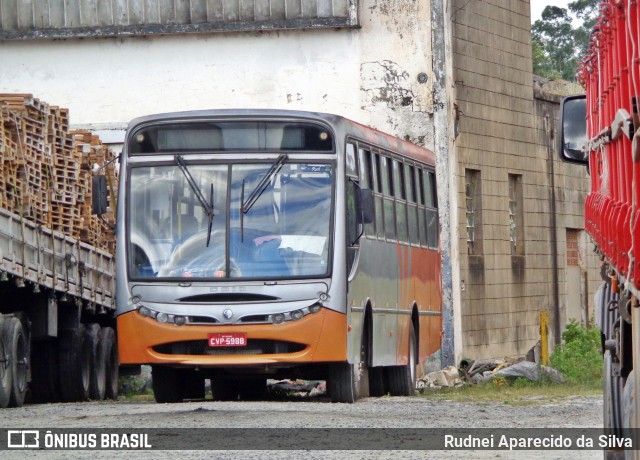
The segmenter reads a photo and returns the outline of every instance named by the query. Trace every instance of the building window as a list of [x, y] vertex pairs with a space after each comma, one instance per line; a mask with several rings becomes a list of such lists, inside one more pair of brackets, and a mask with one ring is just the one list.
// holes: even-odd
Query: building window
[[510, 233], [511, 255], [524, 255], [524, 220], [523, 205], [522, 182], [522, 175], [509, 174], [508, 180], [509, 190], [509, 217]]
[[482, 254], [482, 227], [481, 184], [481, 174], [479, 170], [465, 169], [465, 188], [466, 210], [467, 246], [469, 255], [477, 255]]

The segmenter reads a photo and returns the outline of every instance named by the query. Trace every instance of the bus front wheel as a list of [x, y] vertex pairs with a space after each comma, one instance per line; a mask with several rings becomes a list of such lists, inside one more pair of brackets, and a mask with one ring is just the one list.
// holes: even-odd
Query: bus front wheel
[[176, 369], [160, 366], [152, 366], [152, 385], [155, 399], [157, 403], [170, 403], [183, 402], [182, 393], [178, 385], [177, 371]]
[[356, 364], [344, 363], [333, 363], [330, 368], [328, 386], [332, 402], [337, 403], [354, 403], [360, 396], [360, 381], [361, 375], [359, 371], [360, 367]]

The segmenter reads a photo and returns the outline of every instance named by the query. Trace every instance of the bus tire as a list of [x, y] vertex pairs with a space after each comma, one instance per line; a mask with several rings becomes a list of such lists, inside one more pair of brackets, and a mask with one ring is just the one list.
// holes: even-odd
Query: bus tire
[[413, 323], [411, 323], [409, 336], [408, 351], [408, 362], [406, 365], [386, 367], [386, 375], [389, 392], [393, 396], [411, 396], [415, 394], [416, 377], [417, 351], [415, 332]]
[[10, 366], [10, 359], [6, 342], [6, 336], [4, 332], [4, 324], [5, 320], [4, 316], [0, 315], [0, 408], [5, 408], [9, 405], [12, 382], [12, 374]]
[[213, 400], [218, 401], [237, 401], [239, 393], [238, 388], [235, 383], [231, 381], [231, 379], [222, 376], [218, 376], [210, 380], [212, 395]]
[[69, 402], [88, 400], [89, 392], [90, 362], [91, 358], [88, 347], [85, 346], [85, 325], [80, 323], [77, 328], [62, 332], [59, 337], [59, 361], [60, 365], [59, 382], [59, 388], [62, 401]]
[[332, 402], [337, 403], [354, 403], [359, 397], [360, 381], [359, 366], [348, 363], [334, 363], [330, 365], [328, 388]]
[[369, 395], [373, 397], [380, 397], [386, 394], [385, 390], [384, 367], [372, 367], [368, 369], [369, 379]]
[[205, 394], [204, 379], [201, 374], [195, 370], [190, 370], [188, 369], [178, 372], [178, 381], [181, 388], [181, 394], [183, 399], [205, 399]]
[[172, 368], [154, 365], [152, 368], [152, 386], [156, 403], [174, 403], [183, 401], [182, 392], [178, 385], [177, 370]]
[[10, 317], [5, 319], [3, 327], [3, 335], [5, 340], [6, 352], [5, 356], [8, 356], [9, 364], [7, 369], [11, 374], [11, 381], [8, 407], [19, 407], [23, 405], [27, 388], [27, 378], [29, 353], [27, 339], [21, 321], [15, 317]]
[[99, 355], [105, 366], [105, 399], [117, 399], [119, 387], [119, 366], [117, 344], [115, 333], [112, 327], [102, 327], [100, 331], [100, 350]]
[[89, 386], [89, 397], [93, 400], [102, 400], [105, 398], [106, 386], [106, 364], [101, 355], [101, 337], [100, 333], [101, 329], [99, 325], [95, 323], [91, 323], [86, 326], [85, 337], [91, 358]]
[[603, 365], [604, 382], [603, 401], [604, 429], [610, 429], [617, 436], [622, 436], [622, 409], [621, 405], [622, 401], [622, 377], [614, 375], [613, 368], [613, 359], [610, 350], [606, 350], [604, 354]]
[[33, 402], [40, 403], [54, 403], [59, 401], [60, 397], [58, 389], [59, 370], [58, 353], [58, 345], [56, 340], [43, 340], [31, 342], [31, 367], [32, 379], [29, 386], [29, 391]]
[[253, 401], [263, 400], [265, 398], [267, 386], [266, 378], [251, 378], [247, 379], [238, 380], [238, 392], [240, 400]]

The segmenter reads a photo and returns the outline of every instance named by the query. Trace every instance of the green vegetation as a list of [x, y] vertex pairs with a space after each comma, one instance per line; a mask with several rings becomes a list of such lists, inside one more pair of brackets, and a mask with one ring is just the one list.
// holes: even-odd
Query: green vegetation
[[[532, 47], [533, 69], [534, 74], [553, 80], [560, 78], [571, 81], [575, 81], [579, 60], [584, 56], [589, 43], [590, 32], [595, 24], [598, 13], [598, 0], [576, 0], [568, 4], [568, 9], [551, 6], [544, 7], [540, 20], [536, 20], [532, 26]], [[581, 24], [576, 27], [573, 26], [569, 11], [580, 20]]]
[[594, 396], [602, 394], [602, 356], [600, 352], [600, 332], [595, 326], [584, 326], [573, 320], [566, 326], [565, 331], [562, 335], [563, 343], [558, 346], [550, 358], [550, 365], [564, 374], [567, 379], [567, 383], [555, 383], [548, 381], [530, 381], [522, 378], [509, 379], [499, 376], [483, 384], [466, 386], [459, 388], [446, 388], [424, 392], [425, 397], [466, 402], [479, 402], [518, 405], [527, 405], [544, 404], [568, 397], [577, 396]]
[[593, 326], [584, 326], [571, 319], [562, 335], [563, 343], [558, 346], [550, 358], [550, 365], [564, 374], [570, 384], [601, 388], [603, 375], [602, 356], [600, 352], [601, 339], [599, 329]]

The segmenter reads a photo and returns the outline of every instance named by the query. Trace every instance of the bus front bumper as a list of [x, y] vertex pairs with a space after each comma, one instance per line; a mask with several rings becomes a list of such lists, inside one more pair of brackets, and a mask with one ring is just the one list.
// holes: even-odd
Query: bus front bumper
[[[294, 365], [308, 363], [347, 361], [347, 315], [323, 308], [317, 313], [308, 315], [297, 321], [288, 321], [281, 324], [221, 325], [210, 326], [192, 325], [177, 326], [172, 324], [159, 323], [153, 319], [141, 316], [136, 310], [120, 315], [117, 320], [119, 359], [121, 365], [140, 364], [164, 364], [181, 366], [214, 367], [268, 365]], [[245, 334], [248, 343], [248, 347], [227, 347], [223, 348], [209, 347], [208, 339], [210, 334]], [[262, 343], [277, 344], [270, 350], [266, 350], [256, 353], [252, 343]], [[279, 352], [283, 347], [279, 343], [294, 351]]]

